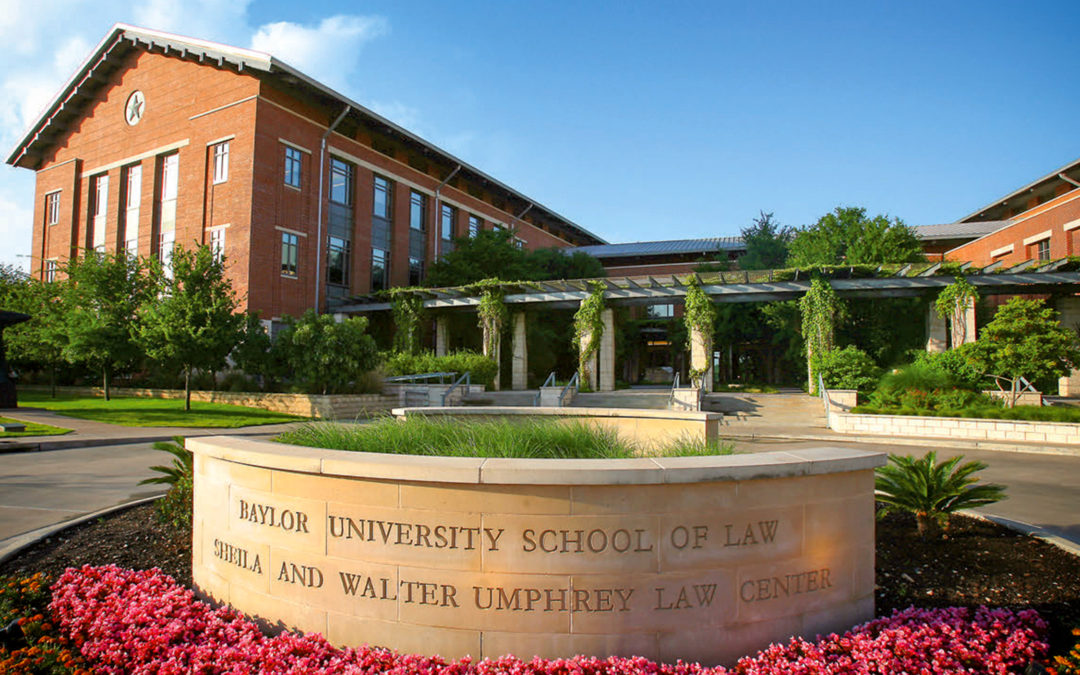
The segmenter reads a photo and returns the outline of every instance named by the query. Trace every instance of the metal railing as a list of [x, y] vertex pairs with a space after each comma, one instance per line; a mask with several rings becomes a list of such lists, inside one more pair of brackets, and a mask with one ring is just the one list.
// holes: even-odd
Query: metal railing
[[679, 388], [680, 378], [679, 373], [677, 370], [674, 375], [672, 388], [669, 394], [668, 409], [673, 409], [675, 402], [676, 395], [675, 390]]
[[540, 405], [542, 394], [542, 388], [555, 386], [556, 376], [555, 371], [552, 371], [541, 386], [534, 398], [533, 407], [539, 407]]
[[819, 396], [821, 397], [826, 418], [828, 420], [831, 409], [831, 404], [828, 393], [824, 385], [823, 379], [820, 373], [817, 373], [817, 384], [819, 391]]
[[576, 395], [579, 389], [579, 373], [575, 372], [573, 376], [560, 393], [559, 402], [560, 407], [564, 407], [566, 397], [570, 390], [572, 389]]
[[431, 373], [386, 377], [385, 382], [393, 383], [406, 382], [421, 382], [438, 378], [440, 384], [445, 384], [445, 378], [454, 378], [458, 374], [455, 372], [435, 372]]
[[466, 393], [468, 393], [468, 388], [471, 384], [471, 371], [467, 371], [452, 384], [442, 396], [441, 403], [443, 407], [447, 406], [447, 402], [452, 392], [457, 388], [464, 383], [466, 387]]

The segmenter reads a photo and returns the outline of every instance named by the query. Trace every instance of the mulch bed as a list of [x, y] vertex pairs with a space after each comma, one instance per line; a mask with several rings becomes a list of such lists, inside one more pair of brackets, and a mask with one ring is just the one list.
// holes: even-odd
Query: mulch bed
[[[986, 605], [1037, 609], [1050, 624], [1052, 653], [1063, 654], [1075, 643], [1069, 631], [1080, 624], [1080, 559], [1044, 542], [979, 519], [954, 516], [945, 539], [921, 540], [910, 517], [894, 515], [877, 522], [877, 613], [881, 616], [912, 605], [929, 607]], [[133, 568], [158, 567], [184, 584], [191, 584], [190, 537], [157, 524], [152, 504], [145, 504], [71, 528], [24, 550], [0, 565], [0, 576], [22, 576], [44, 571], [55, 579], [67, 566], [113, 564]]]

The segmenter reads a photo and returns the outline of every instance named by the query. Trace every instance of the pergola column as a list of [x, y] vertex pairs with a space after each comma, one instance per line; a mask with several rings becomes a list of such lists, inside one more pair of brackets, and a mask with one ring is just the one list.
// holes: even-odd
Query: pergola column
[[709, 392], [713, 391], [712, 339], [696, 328], [692, 326], [690, 336], [691, 349], [690, 360], [690, 369], [696, 371], [704, 371], [700, 385], [704, 391]]
[[527, 378], [528, 356], [526, 333], [526, 317], [525, 312], [519, 312], [514, 315], [513, 351], [512, 360], [511, 386], [512, 390], [523, 390], [527, 388]]
[[975, 342], [977, 337], [975, 302], [975, 298], [968, 298], [966, 306], [963, 315], [964, 330], [960, 340], [957, 340], [956, 331], [954, 326], [954, 331], [953, 348], [963, 344]]
[[614, 312], [609, 308], [602, 311], [601, 318], [604, 326], [597, 355], [599, 360], [598, 366], [599, 376], [599, 391], [615, 391], [615, 367]]
[[438, 315], [435, 321], [435, 355], [438, 357], [448, 355], [448, 321], [446, 316]]
[[492, 385], [492, 391], [498, 391], [501, 387], [500, 381], [501, 345], [501, 335], [496, 327], [485, 321], [482, 327], [482, 348], [484, 356], [493, 360], [496, 366], [495, 374]]
[[[1057, 308], [1061, 325], [1068, 328], [1080, 325], [1080, 297], [1072, 296], [1067, 296], [1060, 299], [1057, 304]], [[1059, 394], [1063, 396], [1074, 397], [1080, 396], [1080, 370], [1073, 370], [1067, 375], [1059, 378]]]
[[937, 311], [935, 303], [931, 302], [928, 307], [927, 314], [927, 332], [926, 351], [929, 353], [940, 353], [946, 350], [947, 341], [946, 318], [939, 315]]

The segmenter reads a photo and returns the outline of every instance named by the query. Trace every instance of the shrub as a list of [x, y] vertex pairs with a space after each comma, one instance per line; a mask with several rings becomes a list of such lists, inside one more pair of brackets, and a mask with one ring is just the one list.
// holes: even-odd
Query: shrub
[[466, 372], [471, 372], [471, 383], [492, 386], [498, 366], [494, 361], [477, 352], [462, 350], [438, 357], [431, 352], [423, 352], [416, 354], [410, 354], [406, 352], [391, 352], [383, 354], [383, 365], [388, 376], [414, 375], [437, 372], [455, 372], [459, 376]]
[[[887, 412], [895, 408], [913, 411], [905, 414], [920, 414], [933, 415], [975, 408], [992, 408], [1000, 406], [1000, 402], [983, 394], [963, 389], [897, 389], [881, 387], [870, 394], [867, 407], [876, 409], [880, 412]], [[856, 411], [861, 413], [865, 409], [861, 407]]]
[[67, 570], [53, 587], [52, 612], [63, 636], [79, 645], [83, 656], [98, 673], [121, 674], [214, 672], [245, 673], [396, 673], [400, 675], [493, 675], [499, 673], [530, 673], [534, 675], [635, 675], [646, 672], [655, 675], [779, 675], [783, 673], [814, 673], [822, 675], [869, 675], [873, 673], [1013, 673], [1046, 654], [1045, 623], [1036, 612], [985, 608], [907, 609], [856, 627], [842, 635], [830, 634], [813, 643], [795, 637], [786, 644], [775, 644], [750, 657], [743, 658], [734, 669], [706, 668], [694, 663], [657, 664], [640, 657], [537, 659], [526, 662], [510, 655], [478, 662], [401, 654], [377, 647], [335, 648], [318, 634], [266, 636], [238, 613], [225, 607], [212, 609], [159, 570], [140, 571], [88, 566]]
[[875, 483], [876, 500], [885, 506], [878, 511], [879, 517], [895, 511], [914, 514], [920, 536], [937, 532], [938, 527], [947, 529], [949, 515], [959, 510], [997, 502], [1005, 498], [1003, 486], [991, 483], [975, 485], [979, 480], [971, 475], [986, 468], [986, 464], [974, 460], [961, 465], [962, 455], [940, 462], [936, 462], [936, 452], [930, 451], [921, 459], [890, 454], [887, 465], [877, 469]]
[[880, 370], [866, 353], [853, 346], [849, 346], [838, 350], [834, 349], [815, 356], [815, 372], [820, 373], [826, 387], [830, 389], [845, 389], [868, 390], [876, 384], [880, 376]]
[[[1055, 656], [1053, 660], [1053, 672], [1057, 675], [1080, 675], [1080, 639], [1065, 656]], [[1072, 633], [1075, 637], [1080, 638], [1080, 628], [1073, 628]]]
[[149, 467], [163, 475], [142, 480], [139, 484], [164, 484], [170, 486], [165, 496], [157, 502], [155, 506], [158, 519], [162, 524], [170, 525], [178, 529], [190, 527], [191, 523], [193, 503], [193, 454], [184, 447], [184, 438], [176, 435], [171, 442], [158, 441], [153, 444], [154, 449], [168, 453], [173, 456], [172, 465], [168, 466], [161, 465]]
[[0, 579], [0, 626], [9, 627], [10, 632], [4, 644], [0, 644], [0, 673], [10, 674], [31, 673], [89, 673], [85, 663], [67, 640], [59, 637], [52, 623], [48, 605], [50, 596], [47, 581], [43, 574], [39, 573], [30, 577]]

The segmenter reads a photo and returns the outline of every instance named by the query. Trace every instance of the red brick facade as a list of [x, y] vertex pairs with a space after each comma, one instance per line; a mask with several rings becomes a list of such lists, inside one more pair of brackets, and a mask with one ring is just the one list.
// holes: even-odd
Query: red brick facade
[[[399, 133], [368, 112], [354, 107], [333, 132], [327, 130], [347, 105], [309, 83], [181, 53], [142, 46], [126, 47], [130, 30], [114, 29], [123, 53], [110, 56], [115, 67], [105, 75], [96, 74], [99, 86], [74, 116], [38, 123], [54, 135], [11, 163], [37, 170], [31, 273], [45, 277], [48, 262], [65, 260], [94, 245], [93, 193], [99, 176], [108, 176], [104, 249], [111, 251], [124, 249], [126, 171], [141, 165], [142, 185], [137, 219], [126, 225], [129, 235], [137, 222], [139, 255], [158, 255], [164, 156], [176, 153], [179, 172], [176, 198], [175, 245], [210, 244], [213, 230], [224, 231], [224, 249], [229, 275], [245, 309], [258, 310], [265, 319], [299, 314], [316, 304], [316, 267], [320, 276], [319, 309], [327, 309], [326, 266], [331, 155], [353, 166], [353, 218], [349, 283], [337, 295], [365, 294], [370, 291], [373, 184], [375, 173], [390, 181], [392, 201], [390, 284], [398, 287], [409, 282], [410, 192], [425, 195], [425, 270], [444, 245], [438, 239], [438, 203], [454, 207], [454, 236], [467, 236], [470, 214], [482, 218], [484, 227], [509, 227], [527, 249], [600, 243], [594, 236], [542, 209], [532, 209], [527, 199], [470, 168], [441, 185], [455, 169], [454, 159], [410, 135]], [[282, 274], [282, 233], [295, 236], [299, 244], [296, 275]], [[300, 186], [287, 185], [284, 179], [286, 147], [300, 152]], [[136, 89], [145, 95], [145, 113], [136, 125], [124, 119], [128, 98]], [[214, 145], [228, 142], [228, 177], [214, 184]], [[49, 225], [48, 194], [59, 191], [59, 217]], [[320, 157], [323, 162], [322, 209], [319, 204]]]
[[1075, 188], [1052, 199], [1013, 216], [1010, 225], [976, 240], [952, 249], [946, 253], [947, 260], [970, 261], [978, 267], [1001, 261], [1008, 266], [1027, 260], [1038, 259], [1041, 252], [1044, 257], [1051, 260], [1080, 254], [1080, 188]]

